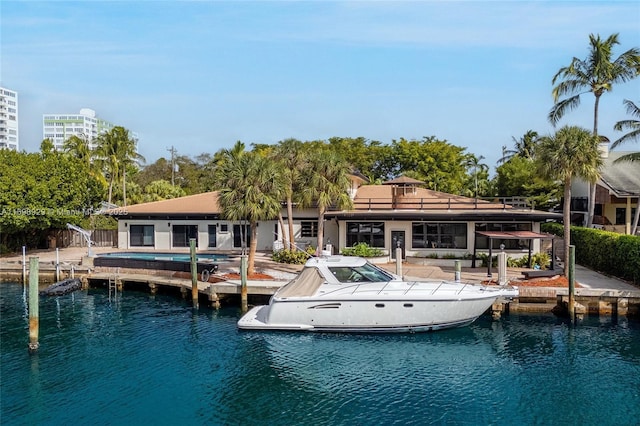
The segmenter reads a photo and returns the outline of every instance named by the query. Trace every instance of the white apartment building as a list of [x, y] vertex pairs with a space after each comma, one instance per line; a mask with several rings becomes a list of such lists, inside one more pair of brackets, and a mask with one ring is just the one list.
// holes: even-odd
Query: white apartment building
[[82, 108], [78, 114], [43, 114], [43, 139], [50, 139], [57, 150], [62, 150], [64, 142], [72, 136], [76, 136], [86, 140], [90, 143], [90, 148], [95, 148], [94, 141], [97, 136], [102, 133], [108, 131], [116, 125], [105, 120], [98, 118], [94, 110], [87, 108]]
[[18, 92], [2, 87], [0, 87], [0, 148], [12, 149], [18, 151], [19, 149], [19, 137], [18, 114]]

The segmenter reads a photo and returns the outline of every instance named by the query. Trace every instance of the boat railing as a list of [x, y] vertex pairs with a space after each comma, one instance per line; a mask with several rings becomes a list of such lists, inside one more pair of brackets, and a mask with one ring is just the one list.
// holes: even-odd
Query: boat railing
[[456, 294], [460, 294], [469, 284], [465, 283], [457, 292]]

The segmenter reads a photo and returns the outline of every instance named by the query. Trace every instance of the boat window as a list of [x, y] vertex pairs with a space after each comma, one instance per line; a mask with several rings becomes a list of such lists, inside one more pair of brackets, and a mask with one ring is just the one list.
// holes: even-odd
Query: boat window
[[333, 267], [329, 267], [329, 269], [339, 282], [343, 283], [366, 282], [386, 282], [391, 281], [393, 277], [381, 269], [369, 263], [365, 263], [364, 265], [356, 267], [341, 266]]

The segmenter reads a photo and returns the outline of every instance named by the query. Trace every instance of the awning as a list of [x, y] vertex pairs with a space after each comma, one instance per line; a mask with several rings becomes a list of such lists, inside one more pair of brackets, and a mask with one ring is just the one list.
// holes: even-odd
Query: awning
[[[489, 238], [489, 259], [487, 267], [488, 271], [486, 276], [491, 277], [492, 275], [491, 271], [492, 255], [492, 239], [525, 239], [530, 241], [534, 239], [552, 239], [551, 269], [554, 269], [555, 253], [555, 247], [554, 243], [555, 235], [546, 233], [538, 233], [530, 231], [476, 231], [476, 235], [484, 236]], [[531, 244], [529, 243], [529, 263], [528, 267], [531, 268], [532, 255]], [[475, 245], [474, 243], [473, 267], [475, 267], [476, 251]]]
[[476, 234], [487, 237], [491, 239], [553, 239], [557, 237], [552, 234], [542, 233], [538, 233], [530, 231], [476, 231]]

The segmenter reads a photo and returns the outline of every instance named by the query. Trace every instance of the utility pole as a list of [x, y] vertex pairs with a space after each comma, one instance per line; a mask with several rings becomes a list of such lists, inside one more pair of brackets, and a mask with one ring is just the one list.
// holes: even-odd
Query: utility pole
[[173, 145], [170, 149], [166, 149], [171, 153], [171, 182], [172, 186], [174, 186], [175, 178], [175, 164], [174, 160], [176, 151]]

